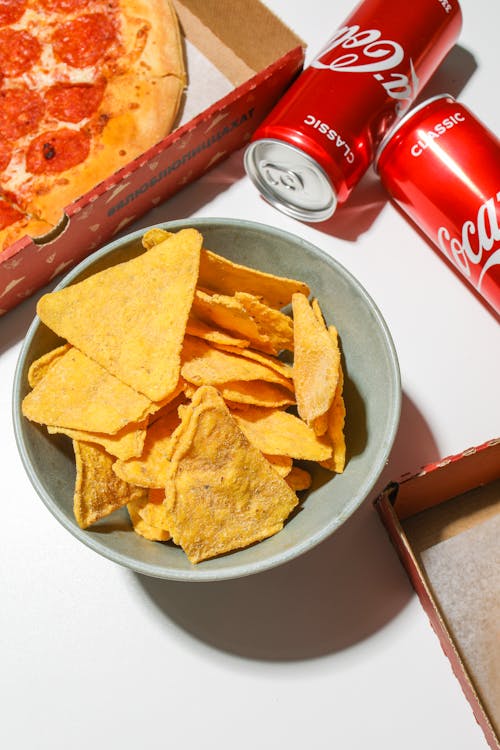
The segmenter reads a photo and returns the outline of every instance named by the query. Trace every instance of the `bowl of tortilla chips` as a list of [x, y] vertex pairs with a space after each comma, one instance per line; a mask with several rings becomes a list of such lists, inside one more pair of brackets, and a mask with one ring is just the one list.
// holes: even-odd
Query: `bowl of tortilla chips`
[[400, 419], [401, 387], [397, 357], [388, 328], [374, 302], [355, 278], [329, 255], [302, 239], [278, 229], [246, 221], [218, 219], [198, 219], [161, 224], [115, 240], [82, 262], [52, 291], [42, 296], [20, 353], [13, 392], [15, 434], [23, 464], [38, 495], [63, 526], [86, 545], [112, 561], [149, 576], [186, 581], [220, 580], [253, 574], [292, 560], [332, 534], [365, 501], [387, 461]]

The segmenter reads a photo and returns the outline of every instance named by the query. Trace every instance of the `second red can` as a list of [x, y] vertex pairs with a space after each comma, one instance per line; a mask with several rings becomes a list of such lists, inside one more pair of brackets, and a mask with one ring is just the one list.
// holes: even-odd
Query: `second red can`
[[461, 11], [457, 0], [415, 0], [408, 4], [397, 0], [364, 0], [354, 10], [316, 58], [291, 87], [256, 132], [245, 154], [245, 169], [264, 197], [284, 212], [305, 221], [321, 221], [332, 216], [338, 203], [344, 202], [374, 158], [378, 145], [387, 131], [408, 108], [457, 39], [462, 23]]
[[500, 140], [470, 110], [447, 94], [424, 102], [407, 115], [386, 138], [381, 145], [377, 159], [377, 167], [381, 180], [393, 199], [500, 316]]

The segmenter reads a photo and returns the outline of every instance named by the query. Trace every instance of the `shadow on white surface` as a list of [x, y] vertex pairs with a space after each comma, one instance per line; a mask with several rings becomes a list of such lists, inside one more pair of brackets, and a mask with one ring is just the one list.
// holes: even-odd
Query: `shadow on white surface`
[[423, 417], [410, 399], [404, 395], [401, 420], [394, 450], [372, 496], [333, 536], [305, 555], [278, 568], [246, 578], [212, 583], [188, 583], [158, 580], [133, 573], [134, 579], [162, 614], [197, 639], [217, 649], [250, 659], [290, 661], [316, 658], [345, 649], [371, 636], [395, 618], [413, 596], [412, 588], [388, 539], [371, 501], [388, 482], [436, 458], [439, 451]]

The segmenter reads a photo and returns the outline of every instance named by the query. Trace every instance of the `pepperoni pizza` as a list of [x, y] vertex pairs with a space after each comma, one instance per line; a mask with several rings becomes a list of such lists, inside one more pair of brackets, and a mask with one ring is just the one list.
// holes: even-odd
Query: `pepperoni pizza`
[[61, 220], [64, 207], [161, 139], [172, 129], [185, 83], [183, 56], [177, 19], [170, 0], [0, 0], [0, 250], [25, 234], [36, 237], [46, 234]]

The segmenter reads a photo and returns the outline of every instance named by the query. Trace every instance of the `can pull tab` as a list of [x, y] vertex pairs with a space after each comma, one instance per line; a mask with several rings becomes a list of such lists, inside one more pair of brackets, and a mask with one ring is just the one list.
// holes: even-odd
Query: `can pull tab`
[[260, 169], [266, 181], [275, 188], [281, 188], [286, 190], [295, 191], [304, 189], [304, 183], [302, 178], [298, 173], [271, 162], [261, 162]]

